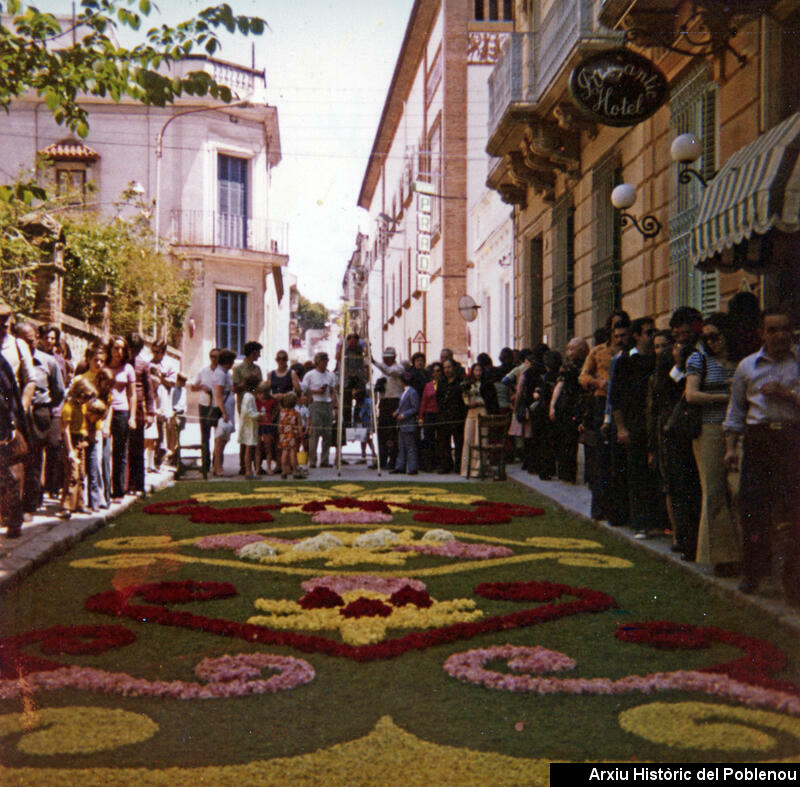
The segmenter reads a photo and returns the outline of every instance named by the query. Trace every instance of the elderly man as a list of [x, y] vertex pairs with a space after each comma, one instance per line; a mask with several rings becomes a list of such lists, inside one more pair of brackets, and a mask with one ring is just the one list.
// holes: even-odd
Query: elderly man
[[61, 404], [64, 397], [65, 387], [61, 371], [53, 356], [47, 354], [37, 348], [37, 331], [31, 323], [25, 322], [17, 326], [17, 337], [26, 343], [31, 354], [32, 362], [32, 380], [35, 386], [28, 412], [29, 433], [31, 438], [31, 451], [29, 464], [26, 470], [23, 497], [23, 507], [26, 514], [33, 514], [42, 504], [42, 492], [41, 479], [44, 450], [51, 429], [51, 410]]
[[209, 357], [209, 365], [199, 371], [190, 385], [190, 391], [202, 394], [198, 403], [198, 409], [201, 437], [201, 450], [203, 466], [203, 472], [207, 474], [210, 470], [211, 458], [211, 431], [219, 416], [213, 410], [213, 376], [217, 367], [220, 349], [215, 347], [210, 350]]
[[319, 467], [330, 467], [329, 453], [333, 440], [334, 408], [336, 404], [336, 376], [327, 369], [329, 358], [326, 352], [318, 352], [314, 357], [314, 368], [305, 373], [301, 385], [302, 390], [311, 397], [309, 408], [309, 467], [316, 467], [317, 442], [322, 438], [322, 450], [319, 463]]
[[464, 426], [467, 414], [467, 408], [463, 398], [462, 382], [458, 377], [456, 366], [452, 360], [446, 360], [443, 364], [443, 376], [436, 389], [436, 396], [439, 413], [439, 427], [438, 431], [440, 464], [436, 472], [443, 474], [460, 471], [464, 437]]
[[561, 369], [550, 401], [549, 412], [549, 419], [555, 424], [557, 473], [559, 480], [574, 484], [577, 479], [577, 457], [580, 428], [589, 405], [587, 401], [588, 395], [584, 393], [579, 381], [579, 377], [585, 360], [589, 352], [588, 343], [581, 337], [575, 337], [568, 343], [566, 351], [566, 360]]
[[725, 465], [731, 473], [738, 468], [738, 442], [743, 435], [743, 452], [738, 500], [743, 540], [743, 579], [738, 589], [745, 593], [755, 593], [762, 578], [770, 573], [772, 552], [783, 559], [783, 587], [787, 600], [794, 606], [800, 605], [800, 395], [798, 391], [798, 348], [793, 345], [790, 319], [786, 312], [777, 309], [766, 311], [762, 319], [762, 348], [740, 361], [733, 378], [731, 396], [724, 424], [726, 443]]
[[390, 346], [383, 350], [383, 362], [379, 362], [372, 358], [372, 362], [386, 377], [386, 386], [378, 405], [378, 452], [381, 467], [394, 467], [396, 463], [398, 445], [396, 423], [394, 416], [405, 388], [401, 379], [405, 371], [404, 366], [397, 361], [397, 355], [395, 349]]

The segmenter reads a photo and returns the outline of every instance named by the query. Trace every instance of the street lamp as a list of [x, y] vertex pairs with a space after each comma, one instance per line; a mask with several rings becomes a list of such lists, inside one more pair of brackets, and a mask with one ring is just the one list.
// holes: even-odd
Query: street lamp
[[662, 226], [656, 217], [651, 214], [645, 215], [639, 220], [627, 211], [634, 203], [636, 199], [636, 189], [632, 184], [624, 183], [615, 187], [611, 194], [611, 202], [614, 207], [621, 211], [621, 225], [624, 229], [630, 221], [645, 239], [654, 238], [660, 231]]
[[672, 160], [680, 165], [678, 180], [680, 184], [688, 184], [693, 176], [705, 188], [708, 184], [707, 179], [697, 170], [687, 165], [694, 162], [703, 154], [702, 140], [692, 133], [685, 133], [676, 137], [671, 144], [670, 153]]

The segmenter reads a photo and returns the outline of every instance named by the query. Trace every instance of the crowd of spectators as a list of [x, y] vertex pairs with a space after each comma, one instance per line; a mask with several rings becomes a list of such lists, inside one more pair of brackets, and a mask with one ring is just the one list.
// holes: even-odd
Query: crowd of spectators
[[81, 360], [74, 359], [58, 326], [15, 321], [11, 309], [0, 301], [0, 486], [2, 521], [9, 537], [18, 536], [23, 522], [31, 519], [48, 501], [57, 504], [57, 516], [68, 519], [73, 513], [96, 512], [129, 495], [143, 495], [147, 471], [173, 459], [186, 413], [186, 379], [175, 362], [166, 355], [166, 342], [154, 342], [148, 349], [138, 332], [89, 343]]
[[[380, 360], [368, 357], [366, 343], [353, 333], [344, 339], [333, 371], [322, 351], [307, 363], [290, 365], [287, 351], [279, 350], [274, 368], [265, 375], [259, 362], [263, 346], [254, 341], [246, 343], [241, 361], [232, 350], [215, 348], [188, 388], [197, 394], [204, 470], [222, 476], [225, 445], [237, 432], [240, 475], [305, 478], [308, 468], [331, 467], [337, 420], [341, 416], [345, 439], [361, 442], [361, 463], [371, 462], [398, 475], [425, 472], [470, 474], [467, 446], [476, 444], [480, 414], [507, 416], [506, 454], [541, 479], [590, 485], [592, 517], [633, 529], [636, 539], [667, 533], [684, 560], [702, 562], [719, 576], [742, 576], [741, 590], [753, 593], [778, 560], [788, 599], [800, 603], [800, 365], [788, 314], [778, 311], [761, 312], [755, 296], [746, 292], [733, 296], [726, 311], [704, 316], [687, 306], [673, 312], [668, 327], [658, 331], [654, 319], [615, 311], [590, 342], [579, 336], [570, 339], [563, 355], [544, 344], [519, 350], [503, 348], [496, 366], [485, 352], [466, 370], [446, 347], [432, 364], [419, 352], [403, 363], [392, 346], [384, 349]], [[59, 516], [105, 508], [125, 495], [144, 493], [146, 471], [173, 460], [186, 415], [187, 381], [160, 341], [147, 348], [136, 332], [92, 344], [75, 367], [57, 327], [18, 323], [12, 333], [10, 309], [0, 310], [0, 408], [0, 490], [4, 524], [12, 537], [48, 495], [59, 502]], [[376, 399], [377, 453], [373, 441], [372, 396]], [[381, 373], [370, 392], [370, 363]], [[583, 445], [583, 478], [579, 478], [579, 445]], [[20, 441], [28, 447], [20, 462]]]

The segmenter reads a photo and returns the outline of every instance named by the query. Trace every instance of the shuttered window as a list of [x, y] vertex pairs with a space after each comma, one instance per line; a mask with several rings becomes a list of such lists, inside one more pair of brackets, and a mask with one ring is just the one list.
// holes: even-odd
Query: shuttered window
[[246, 332], [246, 293], [218, 290], [216, 294], [216, 326], [217, 346], [235, 351], [239, 356], [243, 356]]
[[[707, 315], [719, 308], [719, 272], [702, 272], [693, 266], [689, 258], [691, 231], [696, 219], [704, 187], [693, 177], [688, 184], [678, 184], [679, 165], [673, 162], [671, 179], [670, 240], [670, 302], [673, 310], [681, 306], [692, 306]], [[702, 141], [703, 151], [701, 157], [690, 166], [700, 172], [706, 180], [712, 178], [716, 170], [717, 114], [717, 88], [704, 65], [691, 73], [674, 88], [670, 102], [670, 124], [673, 138], [684, 133], [693, 133]]]
[[562, 198], [554, 207], [552, 215], [553, 229], [553, 269], [552, 292], [552, 335], [551, 346], [560, 351], [564, 350], [574, 331], [574, 207], [570, 196]]
[[224, 247], [241, 249], [247, 247], [247, 160], [218, 154], [218, 185], [217, 244]]
[[620, 235], [621, 229], [619, 212], [611, 205], [611, 191], [621, 180], [621, 169], [618, 155], [612, 154], [599, 162], [592, 172], [593, 211], [594, 215], [594, 246], [592, 266], [592, 315], [593, 331], [603, 326], [609, 314], [621, 306], [620, 257]]

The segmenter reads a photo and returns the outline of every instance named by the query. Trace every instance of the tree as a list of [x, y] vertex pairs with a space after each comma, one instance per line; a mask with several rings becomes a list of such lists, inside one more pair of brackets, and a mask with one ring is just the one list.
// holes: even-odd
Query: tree
[[[144, 332], [154, 333], [166, 310], [170, 332], [179, 334], [191, 302], [193, 276], [181, 260], [155, 250], [147, 207], [140, 200], [135, 206], [138, 210], [131, 219], [108, 218], [92, 212], [74, 212], [64, 217], [64, 267], [63, 312], [87, 321], [92, 309], [92, 293], [105, 292], [111, 297], [111, 330], [118, 334], [137, 329], [141, 314]], [[122, 197], [131, 197], [131, 191], [127, 190]]]
[[[79, 102], [81, 94], [108, 96], [118, 102], [124, 95], [146, 104], [166, 106], [182, 95], [208, 95], [228, 103], [232, 97], [230, 89], [217, 83], [209, 74], [197, 70], [181, 78], [169, 76], [169, 66], [201, 48], [211, 56], [220, 48], [217, 30], [260, 35], [267, 24], [261, 18], [235, 15], [227, 3], [205, 9], [194, 18], [175, 26], [161, 25], [147, 30], [144, 42], [132, 48], [118, 46], [112, 33], [120, 26], [138, 30], [154, 6], [147, 0], [82, 0], [71, 26], [65, 31], [53, 14], [42, 12], [32, 6], [24, 7], [19, 0], [0, 1], [0, 11], [14, 17], [10, 27], [0, 26], [0, 106], [7, 109], [14, 100], [30, 89], [42, 97], [55, 120], [84, 138], [89, 132], [89, 117]], [[75, 33], [75, 42], [68, 46], [60, 46], [67, 34]]]
[[[59, 239], [63, 245], [64, 276], [62, 308], [65, 313], [82, 320], [90, 319], [93, 306], [93, 293], [105, 292], [112, 298], [111, 327], [115, 334], [137, 329], [141, 312], [145, 332], [153, 332], [155, 319], [160, 325], [166, 310], [170, 330], [180, 332], [191, 301], [193, 276], [180, 259], [154, 250], [154, 237], [149, 225], [150, 209], [130, 186], [120, 197], [117, 217], [105, 217], [96, 212], [74, 207], [72, 195], [53, 196], [44, 188], [21, 177], [14, 184], [0, 187], [0, 294], [18, 313], [31, 314], [34, 303], [34, 273], [39, 264], [51, 258], [54, 242]], [[122, 218], [122, 206], [127, 206], [131, 218]]]
[[298, 305], [296, 314], [299, 327], [304, 334], [307, 329], [320, 329], [324, 328], [329, 318], [329, 314], [328, 310], [323, 303], [318, 302], [312, 303], [301, 294], [298, 294]]

